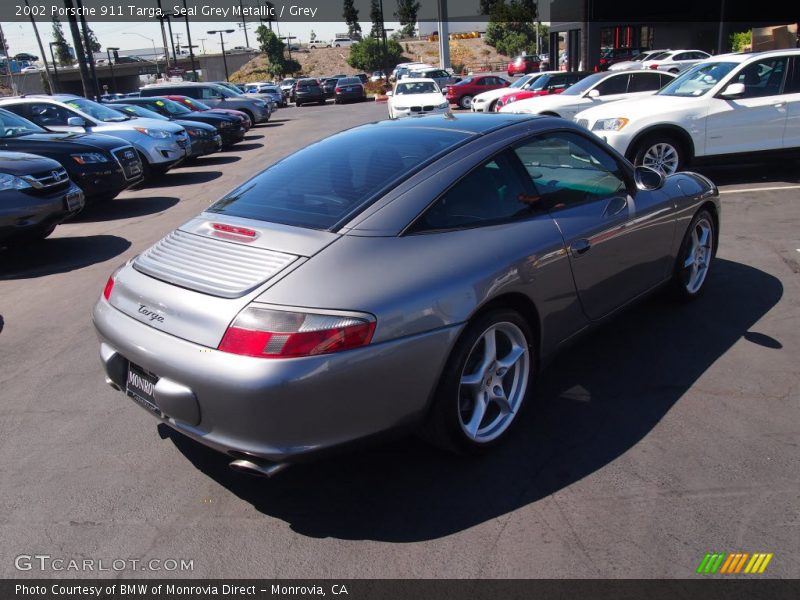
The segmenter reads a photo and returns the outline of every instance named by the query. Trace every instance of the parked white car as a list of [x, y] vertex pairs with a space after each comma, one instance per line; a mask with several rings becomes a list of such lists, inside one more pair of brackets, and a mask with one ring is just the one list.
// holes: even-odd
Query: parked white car
[[559, 71], [545, 71], [526, 74], [516, 80], [510, 86], [495, 89], [480, 93], [473, 98], [470, 108], [474, 112], [494, 112], [497, 100], [511, 91], [515, 89], [523, 90], [528, 89], [541, 75], [556, 73]]
[[634, 70], [643, 68], [643, 63], [649, 60], [653, 60], [662, 56], [663, 54], [665, 56], [673, 50], [667, 49], [662, 49], [658, 50], [649, 50], [641, 53], [634, 57], [632, 60], [615, 63], [608, 67], [608, 71]]
[[642, 62], [642, 68], [656, 69], [673, 73], [678, 73], [696, 64], [700, 61], [708, 58], [712, 55], [700, 50], [674, 50]]
[[396, 83], [393, 91], [387, 93], [389, 114], [390, 118], [397, 118], [415, 115], [445, 113], [449, 112], [449, 103], [443, 95], [441, 90], [434, 80], [425, 78], [406, 78]]
[[353, 41], [350, 37], [337, 37], [330, 43], [334, 47], [348, 47], [352, 45]]
[[674, 74], [648, 70], [594, 73], [577, 82], [560, 94], [533, 97], [508, 104], [501, 109], [500, 113], [540, 114], [573, 119], [578, 112], [600, 104], [652, 95], [675, 78]]
[[653, 96], [605, 104], [578, 113], [574, 121], [593, 132], [636, 164], [660, 169], [670, 175], [696, 159], [775, 150], [798, 150], [800, 146], [800, 48], [748, 54], [725, 54], [708, 59], [690, 68]]

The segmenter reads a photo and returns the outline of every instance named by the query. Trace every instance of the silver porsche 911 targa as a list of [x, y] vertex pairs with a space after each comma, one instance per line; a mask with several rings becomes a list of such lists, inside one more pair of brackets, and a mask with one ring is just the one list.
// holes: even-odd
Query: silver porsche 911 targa
[[560, 118], [470, 114], [430, 116], [362, 125], [313, 144], [265, 169], [112, 274], [93, 312], [108, 382], [177, 431], [232, 457], [232, 469], [269, 476], [290, 463], [397, 427], [419, 425], [439, 444], [462, 453], [482, 452], [504, 438], [526, 400], [537, 372], [563, 344], [644, 295], [664, 285], [686, 300], [701, 294], [717, 248], [720, 213], [718, 190], [707, 178], [686, 171], [668, 177], [645, 167], [636, 168], [589, 132]]

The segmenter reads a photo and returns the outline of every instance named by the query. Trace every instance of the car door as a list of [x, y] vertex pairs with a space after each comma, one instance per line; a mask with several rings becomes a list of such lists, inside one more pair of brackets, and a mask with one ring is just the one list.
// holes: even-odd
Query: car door
[[218, 107], [224, 99], [223, 95], [219, 92], [211, 87], [204, 86], [200, 88], [199, 99], [203, 102], [207, 104], [212, 107]]
[[537, 192], [531, 202], [549, 212], [560, 229], [568, 253], [574, 281], [584, 312], [590, 320], [600, 319], [632, 299], [662, 282], [668, 275], [671, 265], [670, 254], [675, 224], [668, 198], [663, 192], [640, 192], [630, 183], [625, 167], [592, 140], [573, 132], [562, 131], [538, 135], [515, 146], [514, 151], [524, 166]]
[[723, 90], [733, 83], [742, 83], [745, 87], [744, 93], [732, 98], [722, 98], [719, 92], [709, 100], [709, 109], [706, 121], [706, 155], [713, 155], [768, 150], [782, 148], [787, 118], [787, 95], [782, 92], [789, 57], [784, 55], [762, 58], [749, 63], [743, 67], [730, 78]]
[[786, 106], [787, 116], [784, 129], [782, 148], [800, 148], [800, 52], [790, 58], [790, 69], [784, 90], [784, 98], [786, 102]]

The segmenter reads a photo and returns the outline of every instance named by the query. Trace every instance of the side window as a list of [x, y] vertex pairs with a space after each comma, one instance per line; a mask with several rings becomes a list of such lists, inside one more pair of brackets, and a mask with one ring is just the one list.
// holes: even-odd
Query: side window
[[558, 132], [537, 137], [519, 146], [514, 150], [524, 166], [536, 190], [537, 197], [534, 201], [544, 209], [550, 210], [573, 206], [585, 202], [602, 199], [626, 191], [626, 184], [617, 162], [597, 145], [579, 135], [567, 132]]
[[602, 97], [603, 96], [618, 94], [624, 94], [627, 90], [627, 86], [628, 74], [624, 75], [612, 76], [598, 84], [596, 88]]
[[201, 99], [211, 99], [220, 98], [221, 94], [215, 90], [209, 87], [202, 87], [201, 90]]
[[47, 103], [34, 103], [29, 105], [29, 108], [32, 121], [44, 127], [53, 126], [67, 126], [67, 119], [71, 116], [75, 116], [66, 109], [60, 106]]
[[792, 70], [789, 74], [785, 87], [785, 93], [800, 93], [800, 55], [795, 55], [792, 59]]
[[692, 59], [693, 55], [692, 53], [679, 53], [672, 58], [673, 61], [677, 61], [688, 60]]
[[411, 232], [416, 233], [425, 231], [479, 226], [499, 223], [523, 215], [529, 214], [528, 196], [510, 155], [501, 154], [473, 170], [453, 186], [430, 207], [412, 227]]
[[661, 75], [656, 72], [651, 73], [639, 73], [631, 74], [628, 89], [629, 93], [652, 91], [658, 90], [661, 86]]
[[676, 78], [674, 77], [662, 72], [659, 73], [660, 84], [659, 89], [663, 87], [672, 81], [672, 80]]
[[787, 57], [766, 58], [750, 64], [743, 69], [730, 82], [743, 83], [745, 87], [745, 91], [739, 98], [748, 98], [770, 96], [779, 94], [786, 69]]

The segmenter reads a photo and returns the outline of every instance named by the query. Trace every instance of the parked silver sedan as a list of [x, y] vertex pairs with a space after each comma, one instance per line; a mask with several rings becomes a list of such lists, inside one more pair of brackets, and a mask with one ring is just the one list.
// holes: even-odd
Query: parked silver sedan
[[420, 117], [362, 125], [319, 141], [268, 167], [112, 274], [92, 312], [108, 382], [171, 427], [232, 457], [232, 469], [268, 476], [294, 461], [387, 431], [420, 424], [428, 436], [442, 446], [467, 454], [483, 452], [505, 438], [530, 395], [538, 370], [568, 341], [602, 322], [638, 298], [667, 285], [680, 298], [691, 299], [703, 292], [717, 246], [720, 209], [717, 187], [700, 175], [682, 172], [668, 177], [645, 167], [636, 168], [586, 130], [556, 117], [467, 114]]

